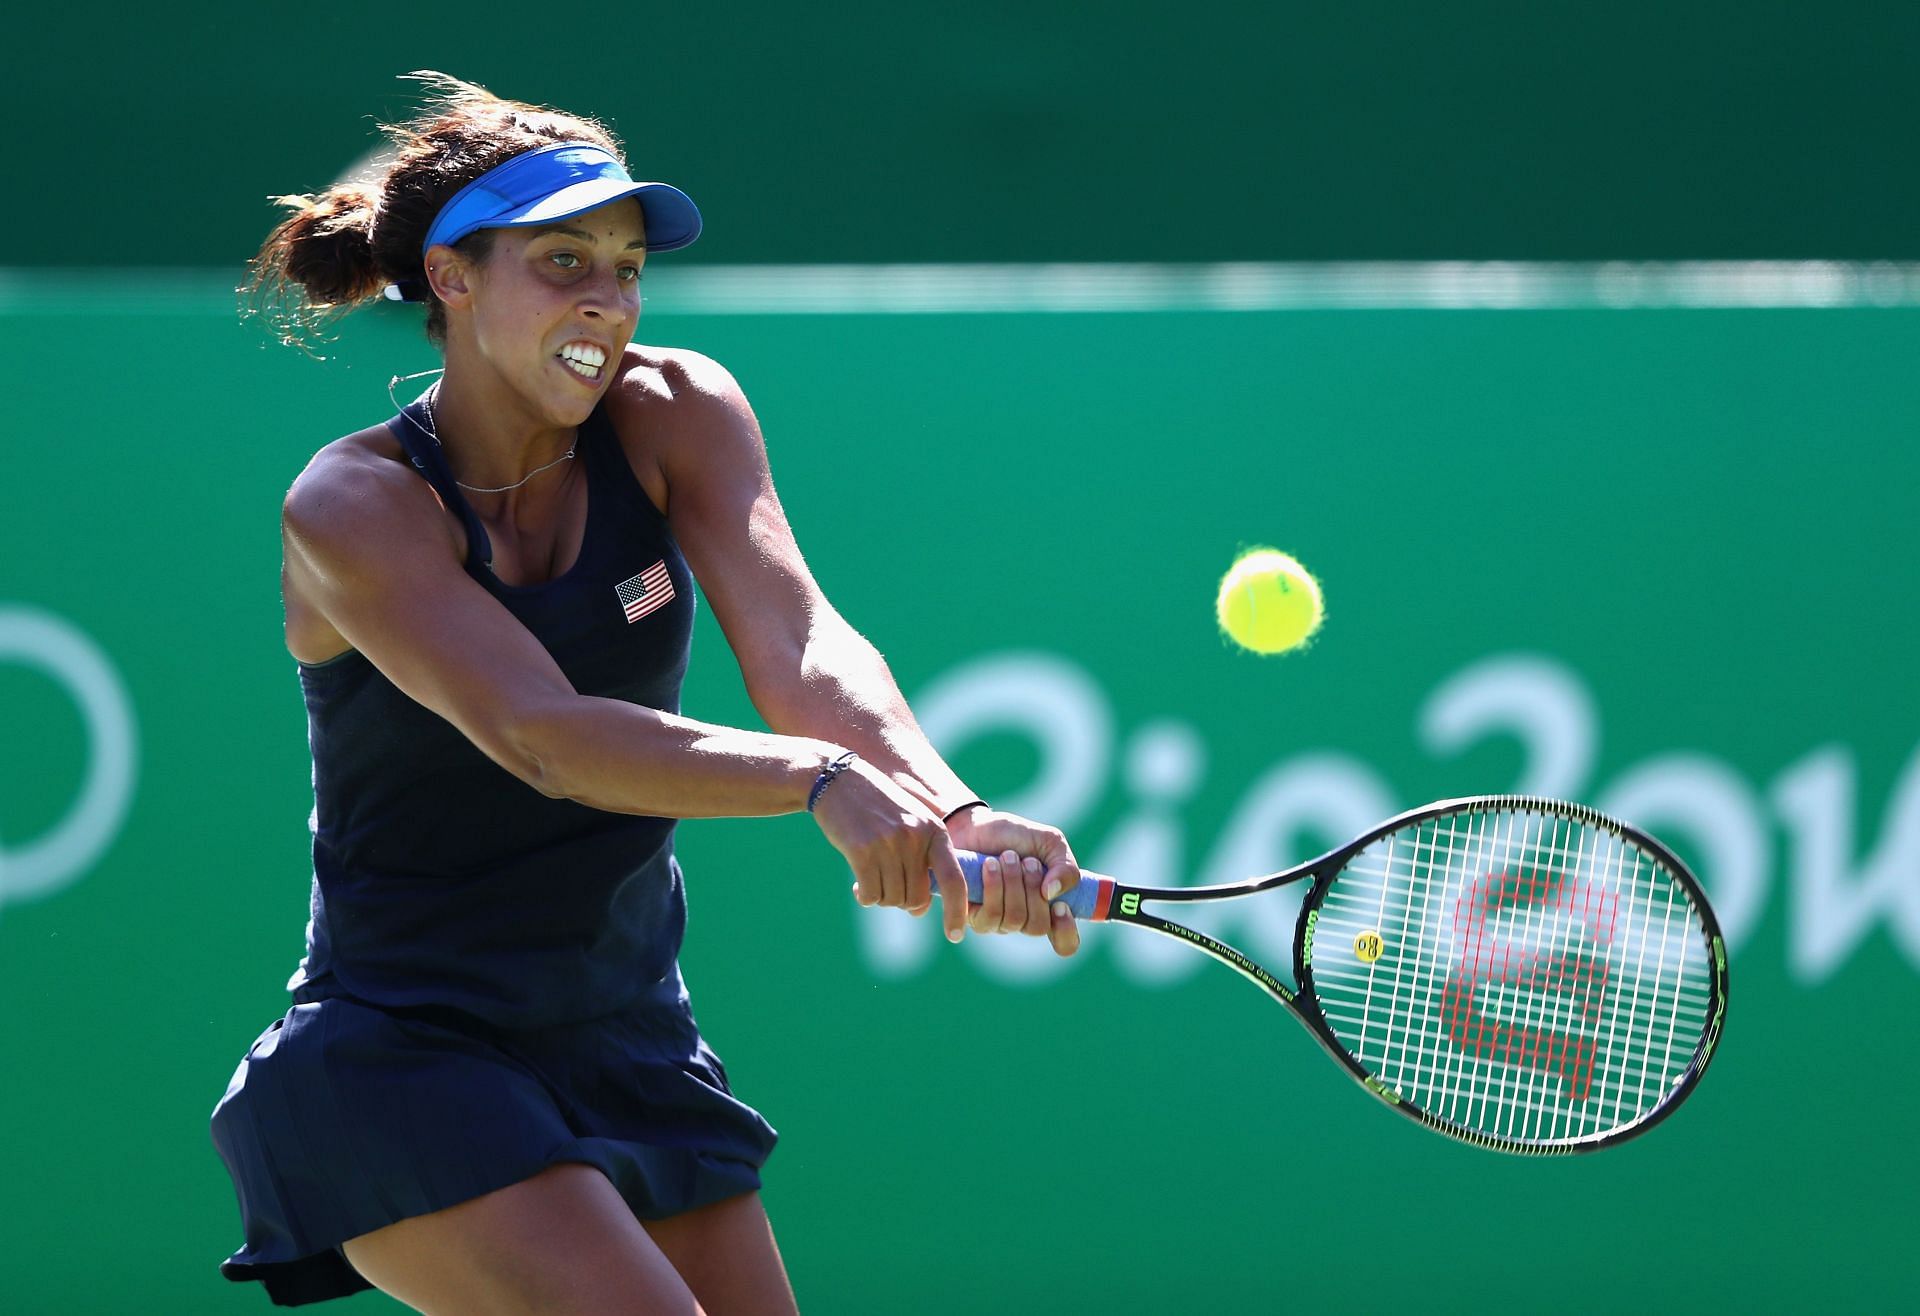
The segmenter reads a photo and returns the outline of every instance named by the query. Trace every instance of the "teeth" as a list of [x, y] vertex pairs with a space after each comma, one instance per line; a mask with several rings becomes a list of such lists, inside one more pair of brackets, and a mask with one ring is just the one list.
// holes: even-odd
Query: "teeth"
[[596, 370], [605, 363], [606, 357], [602, 349], [588, 344], [571, 343], [561, 348], [560, 355], [565, 359], [592, 367]]
[[587, 379], [597, 379], [599, 374], [598, 368], [567, 357], [562, 358], [569, 369]]

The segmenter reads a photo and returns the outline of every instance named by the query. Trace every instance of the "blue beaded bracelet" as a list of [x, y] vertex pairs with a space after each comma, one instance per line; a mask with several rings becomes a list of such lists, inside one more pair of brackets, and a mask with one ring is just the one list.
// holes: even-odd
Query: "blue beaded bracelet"
[[815, 806], [827, 787], [857, 759], [857, 754], [852, 751], [846, 751], [821, 769], [811, 790], [806, 807], [809, 813], [814, 812]]

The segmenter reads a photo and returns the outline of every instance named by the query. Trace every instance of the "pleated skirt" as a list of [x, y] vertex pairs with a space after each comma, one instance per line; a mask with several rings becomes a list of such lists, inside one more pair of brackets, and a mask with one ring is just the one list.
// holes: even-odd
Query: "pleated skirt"
[[230, 1280], [261, 1282], [276, 1305], [302, 1305], [371, 1288], [343, 1258], [340, 1243], [403, 1219], [433, 1212], [516, 1183], [560, 1162], [586, 1163], [602, 1170], [641, 1220], [666, 1217], [760, 1188], [759, 1170], [775, 1144], [776, 1132], [757, 1112], [733, 1097], [722, 1066], [686, 1013], [647, 1011], [532, 1032], [504, 1032], [451, 1012], [384, 1010], [342, 998], [295, 1006], [254, 1042], [212, 1115], [212, 1138], [236, 1185], [245, 1242], [220, 1268]]

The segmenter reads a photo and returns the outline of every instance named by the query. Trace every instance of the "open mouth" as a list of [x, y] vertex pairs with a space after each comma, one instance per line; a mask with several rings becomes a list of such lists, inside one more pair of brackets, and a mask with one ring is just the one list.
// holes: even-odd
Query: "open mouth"
[[605, 351], [599, 347], [588, 343], [569, 343], [561, 349], [557, 356], [568, 369], [585, 382], [596, 383], [600, 381], [607, 359]]

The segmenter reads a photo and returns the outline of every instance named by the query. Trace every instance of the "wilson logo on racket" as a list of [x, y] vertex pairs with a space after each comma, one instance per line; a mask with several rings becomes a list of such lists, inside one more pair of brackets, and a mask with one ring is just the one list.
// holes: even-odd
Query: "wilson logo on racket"
[[616, 586], [616, 592], [629, 624], [634, 623], [673, 600], [676, 595], [666, 564], [663, 559]]
[[[1560, 872], [1489, 874], [1472, 882], [1455, 904], [1462, 942], [1460, 959], [1445, 985], [1441, 1010], [1453, 1044], [1503, 1063], [1558, 1072], [1566, 1102], [1584, 1102], [1591, 1092], [1596, 1046], [1594, 1038], [1572, 1028], [1598, 1026], [1606, 999], [1610, 970], [1606, 958], [1584, 953], [1547, 952], [1492, 935], [1488, 921], [1503, 911], [1527, 908], [1552, 911], [1571, 928], [1584, 927], [1595, 945], [1612, 944], [1620, 900], [1611, 892], [1599, 892], [1590, 884], [1567, 881]], [[1483, 991], [1504, 1001], [1559, 999], [1562, 1004], [1548, 1013], [1569, 1025], [1568, 1031], [1503, 1022], [1480, 1009]]]

